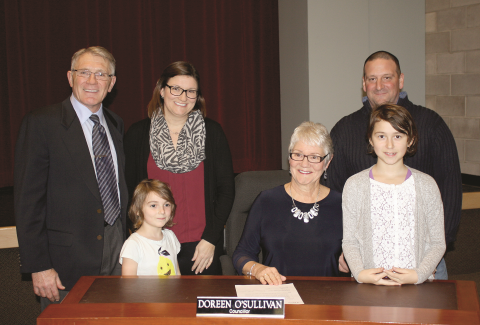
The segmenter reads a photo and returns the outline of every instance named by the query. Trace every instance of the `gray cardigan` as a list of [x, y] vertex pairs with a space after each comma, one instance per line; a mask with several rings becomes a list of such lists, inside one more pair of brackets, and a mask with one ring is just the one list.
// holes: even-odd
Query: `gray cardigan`
[[[422, 283], [432, 274], [440, 261], [446, 249], [444, 230], [444, 218], [443, 205], [438, 187], [433, 178], [426, 174], [409, 167], [414, 178], [416, 195], [415, 206], [415, 248], [416, 270], [418, 277], [417, 284]], [[344, 187], [342, 200], [343, 216], [343, 251], [353, 276], [358, 282], [358, 274], [365, 269], [375, 268], [373, 256], [372, 240], [373, 234], [371, 220], [370, 179], [369, 174], [371, 167], [350, 177]]]

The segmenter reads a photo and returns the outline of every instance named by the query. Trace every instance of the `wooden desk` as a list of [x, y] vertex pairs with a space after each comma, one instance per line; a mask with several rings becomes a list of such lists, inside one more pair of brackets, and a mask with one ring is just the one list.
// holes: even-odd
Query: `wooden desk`
[[[480, 310], [475, 283], [470, 281], [434, 281], [415, 286], [389, 287], [360, 284], [349, 278], [293, 277], [289, 277], [287, 283], [293, 283], [304, 301], [305, 305], [286, 305], [285, 319], [261, 319], [262, 324], [282, 323], [287, 324], [368, 324], [398, 323], [407, 324], [480, 324]], [[115, 277], [82, 277], [62, 303], [57, 305], [51, 305], [36, 319], [38, 324], [258, 324], [260, 319], [250, 318], [216, 318], [196, 317], [196, 296], [236, 296], [234, 284], [258, 284], [259, 282], [248, 277], [203, 276], [139, 277]]]

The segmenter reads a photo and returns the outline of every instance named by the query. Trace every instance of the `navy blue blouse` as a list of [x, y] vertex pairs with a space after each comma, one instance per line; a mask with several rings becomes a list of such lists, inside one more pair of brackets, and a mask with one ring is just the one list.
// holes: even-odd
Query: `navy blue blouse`
[[[233, 255], [233, 263], [238, 273], [242, 275], [242, 270], [245, 264], [250, 261], [258, 261], [258, 254], [262, 249], [263, 259], [262, 264], [272, 267], [276, 267], [280, 274], [287, 276], [339, 276], [338, 261], [341, 251], [343, 233], [342, 224], [342, 201], [341, 194], [332, 190], [323, 200], [319, 201], [319, 214], [307, 223], [294, 217], [291, 212], [292, 206], [292, 200], [285, 190], [284, 185], [261, 192], [253, 204], [246, 222], [242, 236]], [[295, 205], [303, 212], [308, 212], [313, 205], [295, 201]]]

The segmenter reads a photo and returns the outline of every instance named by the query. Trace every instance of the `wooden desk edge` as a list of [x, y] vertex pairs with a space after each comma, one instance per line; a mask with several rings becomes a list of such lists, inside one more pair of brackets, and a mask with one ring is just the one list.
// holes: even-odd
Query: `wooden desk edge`
[[[480, 313], [476, 285], [471, 281], [458, 281], [449, 280], [440, 282], [451, 282], [456, 283], [458, 310], [447, 310], [414, 308], [367, 306], [309, 305], [286, 305], [286, 321], [290, 324], [305, 324], [336, 319], [336, 324], [359, 322], [365, 317], [370, 320], [369, 324], [381, 324], [381, 319], [387, 317], [391, 321], [408, 322], [409, 318], [422, 319], [421, 323], [438, 322], [439, 317], [443, 320], [447, 319], [449, 324], [480, 324]], [[195, 303], [118, 303], [78, 304], [82, 298], [96, 279], [113, 278], [140, 278], [136, 276], [125, 277], [113, 276], [87, 276], [81, 278], [60, 305], [51, 305], [37, 318], [37, 324], [65, 324], [79, 319], [88, 320], [88, 324], [97, 321], [102, 324], [108, 324], [111, 320], [113, 324], [119, 324], [119, 319], [129, 322], [150, 319], [145, 323], [155, 323], [163, 310], [162, 317], [179, 324], [186, 323], [195, 316]], [[289, 277], [288, 280], [351, 281], [355, 281], [350, 278], [299, 277]], [[202, 278], [217, 279], [229, 279], [250, 278], [245, 276], [202, 276]], [[252, 324], [258, 322], [258, 318], [241, 319], [244, 324]], [[209, 318], [195, 318], [197, 324], [209, 324]], [[198, 279], [198, 276], [173, 276], [177, 278]], [[268, 324], [270, 320], [262, 318], [262, 323]], [[239, 318], [222, 318], [222, 320], [230, 320]], [[316, 315], [313, 319], [311, 315]], [[372, 320], [372, 315], [376, 315]]]
[[[324, 305], [287, 305], [285, 311], [286, 318], [281, 321], [290, 324], [329, 323], [333, 321], [337, 324], [358, 324], [363, 323], [374, 324], [397, 323], [420, 324], [430, 323], [437, 324], [441, 323], [457, 325], [480, 325], [480, 314], [475, 311], [445, 310], [413, 308], [389, 307], [379, 307]], [[194, 303], [99, 303], [97, 304], [80, 304], [76, 305], [68, 304], [51, 305], [37, 318], [37, 324], [57, 324], [80, 323], [84, 322], [90, 324], [122, 324], [142, 322], [144, 324], [158, 324], [160, 317], [164, 323], [184, 324], [193, 321], [197, 324], [212, 324], [212, 318], [206, 317], [196, 317], [196, 307]], [[258, 324], [260, 318], [216, 318], [222, 323]], [[263, 324], [278, 322], [278, 320], [262, 319]]]

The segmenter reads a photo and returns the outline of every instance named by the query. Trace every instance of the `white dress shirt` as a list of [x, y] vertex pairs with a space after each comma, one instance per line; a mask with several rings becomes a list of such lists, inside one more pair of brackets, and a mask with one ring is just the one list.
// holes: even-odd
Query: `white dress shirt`
[[105, 129], [107, 136], [114, 165], [117, 181], [117, 192], [119, 196], [119, 203], [120, 201], [120, 195], [118, 183], [119, 182], [118, 173], [118, 164], [116, 151], [111, 137], [110, 132], [103, 113], [103, 103], [97, 113], [93, 113], [85, 106], [78, 101], [72, 93], [70, 100], [79, 120], [83, 130], [87, 144], [91, 157], [93, 166], [96, 174], [96, 168], [93, 150], [92, 139], [92, 133], [94, 122], [89, 118], [93, 114], [97, 115], [99, 118], [99, 122]]

